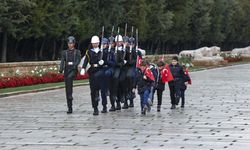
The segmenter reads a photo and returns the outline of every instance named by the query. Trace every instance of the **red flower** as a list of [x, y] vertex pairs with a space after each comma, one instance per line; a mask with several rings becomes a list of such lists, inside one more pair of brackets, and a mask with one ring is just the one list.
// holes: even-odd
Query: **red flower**
[[[64, 81], [64, 76], [65, 75], [56, 73], [50, 72], [49, 72], [40, 77], [41, 76], [31, 76], [13, 77], [4, 77], [0, 78], [0, 88], [16, 87], [21, 86], [25, 86], [38, 84], [51, 83], [60, 82]], [[78, 73], [76, 77], [76, 80], [80, 80], [88, 78], [88, 75], [86, 75], [82, 76]]]

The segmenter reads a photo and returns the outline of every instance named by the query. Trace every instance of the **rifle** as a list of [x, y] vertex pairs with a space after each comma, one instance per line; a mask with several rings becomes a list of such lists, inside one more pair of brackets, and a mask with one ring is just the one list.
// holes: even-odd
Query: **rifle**
[[[116, 43], [115, 52], [115, 62], [117, 62], [117, 54], [118, 48], [118, 44]], [[117, 36], [116, 35], [117, 39], [114, 40], [118, 40], [116, 42], [118, 42], [119, 41], [119, 37], [120, 27], [118, 27]]]
[[[118, 42], [119, 38], [118, 35], [119, 37], [120, 27], [118, 27], [117, 36], [116, 35], [117, 39], [114, 40], [118, 40], [115, 42]], [[116, 44], [115, 50], [115, 54], [116, 54], [118, 49], [118, 45]]]
[[[133, 37], [134, 27], [132, 25], [131, 38]], [[133, 48], [131, 44], [130, 45], [130, 53], [132, 53], [132, 48]]]
[[127, 22], [125, 25], [125, 32], [124, 39], [123, 48], [124, 52], [123, 59], [125, 59], [126, 55], [126, 46], [128, 41], [127, 32]]
[[136, 29], [136, 52], [137, 58], [136, 56], [136, 61], [137, 63], [139, 58], [138, 55], [138, 37], [139, 39], [138, 34], [138, 29]]
[[139, 41], [138, 37], [139, 39], [138, 34], [138, 29], [136, 29], [136, 54], [138, 51], [138, 39]]
[[102, 41], [104, 37], [104, 25], [102, 28], [101, 42], [101, 49], [100, 47], [101, 53], [100, 60], [102, 60], [103, 56], [103, 46]]
[[110, 43], [109, 41], [109, 45], [108, 52], [112, 51], [111, 50], [111, 49], [113, 42], [114, 38], [113, 35], [114, 29], [114, 25], [112, 28], [111, 35], [109, 39]]
[[[130, 55], [129, 58], [131, 62], [132, 60], [132, 52], [133, 46], [131, 42], [130, 44], [130, 52], [129, 50]], [[131, 37], [129, 38], [133, 38], [134, 27], [132, 25], [131, 33]]]

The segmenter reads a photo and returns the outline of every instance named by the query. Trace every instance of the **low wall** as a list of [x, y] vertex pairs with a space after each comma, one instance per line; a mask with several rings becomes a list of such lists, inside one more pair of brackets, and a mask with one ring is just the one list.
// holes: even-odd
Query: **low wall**
[[6, 63], [0, 63], [0, 76], [7, 76], [9, 77], [19, 75], [33, 75], [31, 74], [37, 75], [41, 74], [45, 72], [58, 72], [59, 63], [61, 62], [57, 61], [42, 61], [40, 62], [24, 62]]

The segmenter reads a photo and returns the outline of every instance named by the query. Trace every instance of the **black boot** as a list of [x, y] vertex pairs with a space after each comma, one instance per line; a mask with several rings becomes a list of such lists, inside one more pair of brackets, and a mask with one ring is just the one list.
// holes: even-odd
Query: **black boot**
[[99, 111], [97, 107], [95, 108], [94, 109], [93, 115], [96, 115], [94, 116], [99, 115]]
[[125, 101], [123, 106], [122, 109], [128, 109], [129, 108], [128, 105], [127, 101]]
[[174, 105], [172, 105], [170, 109], [176, 109], [176, 106]]
[[130, 100], [129, 108], [130, 106], [131, 108], [135, 106], [134, 105], [133, 100]]
[[116, 109], [114, 105], [113, 104], [109, 110], [111, 112], [116, 111]]
[[72, 114], [73, 110], [72, 107], [69, 107], [67, 113], [68, 114]]
[[101, 113], [107, 113], [107, 107], [105, 106], [103, 106], [103, 111], [102, 109]]
[[160, 112], [161, 110], [161, 105], [158, 105], [157, 108], [157, 112]]
[[184, 108], [184, 104], [183, 105], [182, 103], [181, 108]]
[[142, 115], [146, 115], [147, 109], [148, 109], [147, 106], [144, 106], [144, 107], [141, 113]]
[[120, 102], [117, 102], [116, 110], [121, 110], [121, 107]]

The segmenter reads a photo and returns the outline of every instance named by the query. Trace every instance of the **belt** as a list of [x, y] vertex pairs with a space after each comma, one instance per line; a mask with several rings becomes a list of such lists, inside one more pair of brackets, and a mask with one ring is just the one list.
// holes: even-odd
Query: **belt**
[[106, 68], [109, 66], [107, 65], [102, 66]]
[[95, 68], [100, 66], [97, 64], [90, 64], [92, 65], [90, 66]]

